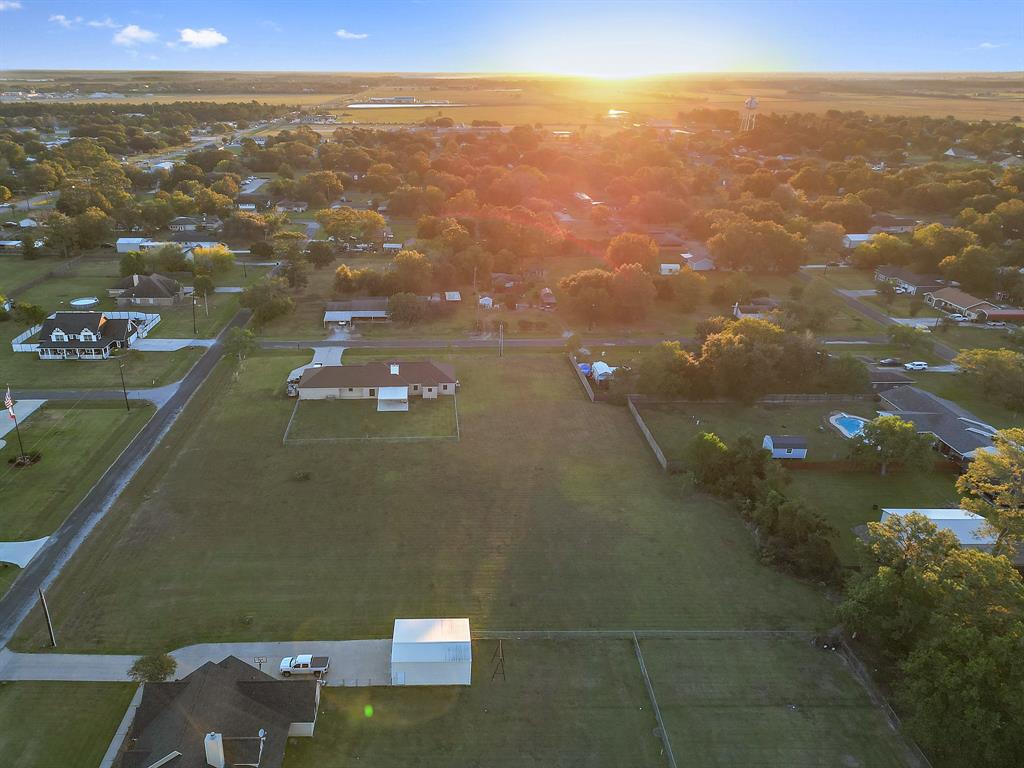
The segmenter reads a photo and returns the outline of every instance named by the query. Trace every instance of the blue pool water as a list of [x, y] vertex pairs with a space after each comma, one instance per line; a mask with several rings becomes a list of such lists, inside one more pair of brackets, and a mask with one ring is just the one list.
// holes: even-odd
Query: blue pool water
[[837, 414], [830, 418], [831, 423], [847, 438], [852, 438], [857, 436], [863, 432], [864, 426], [867, 422], [864, 418], [843, 414]]

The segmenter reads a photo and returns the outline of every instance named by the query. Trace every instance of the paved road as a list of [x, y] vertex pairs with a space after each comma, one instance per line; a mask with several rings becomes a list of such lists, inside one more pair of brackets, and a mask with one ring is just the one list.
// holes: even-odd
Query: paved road
[[[497, 348], [497, 338], [477, 339], [468, 338], [454, 339], [357, 339], [327, 339], [301, 340], [260, 340], [260, 347], [267, 349], [302, 349], [314, 347], [340, 346], [350, 348], [401, 348], [424, 349], [469, 348]], [[657, 338], [631, 338], [587, 339], [583, 344], [590, 347], [611, 346], [653, 346], [666, 341], [678, 341], [684, 344], [694, 343], [694, 338], [680, 337], [675, 339]], [[565, 337], [553, 338], [528, 338], [506, 339], [504, 343], [507, 348], [539, 348], [564, 347]]]
[[[262, 670], [276, 677], [282, 657], [304, 653], [329, 656], [331, 660], [325, 683], [329, 686], [372, 686], [390, 685], [390, 639], [373, 640], [258, 642], [202, 644], [190, 646], [171, 652], [178, 664], [175, 676], [180, 679], [209, 661], [218, 662], [231, 654], [254, 666], [256, 657], [268, 658]], [[41, 653], [17, 653], [0, 648], [0, 680], [128, 681], [128, 670], [139, 656], [125, 655]]]
[[216, 344], [205, 352], [169, 397], [65, 520], [0, 601], [0, 646], [4, 646], [12, 637], [18, 626], [38, 600], [37, 589], [48, 587], [116, 500], [121, 492], [163, 438], [193, 395], [212, 371], [221, 357], [223, 348], [219, 342], [231, 327], [244, 325], [249, 319], [248, 311], [240, 311], [226, 326]]
[[[877, 322], [886, 328], [898, 324], [895, 320], [882, 311], [859, 300], [856, 296], [852, 296], [839, 289], [832, 288], [833, 292], [848, 306], [855, 311]], [[936, 340], [933, 349], [934, 354], [944, 360], [951, 361], [959, 353], [956, 349]], [[813, 277], [802, 270], [799, 275], [802, 280], [809, 282]]]

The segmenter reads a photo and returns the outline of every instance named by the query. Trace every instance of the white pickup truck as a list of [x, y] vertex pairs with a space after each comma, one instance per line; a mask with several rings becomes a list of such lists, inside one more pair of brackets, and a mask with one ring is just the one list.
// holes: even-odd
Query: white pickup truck
[[283, 658], [279, 667], [280, 674], [286, 678], [294, 674], [310, 674], [317, 678], [326, 674], [330, 663], [329, 656], [314, 656], [306, 654]]

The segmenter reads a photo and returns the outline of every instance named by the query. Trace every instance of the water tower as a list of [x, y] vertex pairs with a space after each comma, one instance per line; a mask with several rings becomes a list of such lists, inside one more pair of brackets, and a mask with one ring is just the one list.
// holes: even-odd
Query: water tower
[[757, 110], [759, 103], [756, 97], [752, 96], [745, 100], [741, 114], [741, 132], [746, 132], [754, 129], [756, 124]]

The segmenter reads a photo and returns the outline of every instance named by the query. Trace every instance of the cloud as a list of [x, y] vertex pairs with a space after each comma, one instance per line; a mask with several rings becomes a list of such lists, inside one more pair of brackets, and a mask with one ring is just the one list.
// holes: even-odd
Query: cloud
[[99, 28], [120, 29], [122, 25], [115, 22], [109, 17], [102, 20], [91, 20], [86, 23], [88, 27]]
[[0, 11], [12, 10], [16, 10], [22, 8], [21, 3], [16, 0], [0, 0]]
[[983, 42], [977, 46], [980, 49], [987, 50], [996, 49], [1000, 48], [1005, 47], [1005, 43]]
[[113, 44], [129, 47], [154, 41], [157, 37], [156, 33], [133, 24], [124, 27], [113, 36], [112, 40]]
[[343, 28], [336, 30], [337, 37], [347, 40], [359, 40], [368, 38], [370, 36], [365, 33], [357, 33], [351, 32]]
[[178, 42], [191, 48], [213, 48], [228, 43], [228, 38], [214, 28], [208, 28], [196, 30], [190, 28], [180, 29], [180, 38]]
[[49, 15], [49, 21], [57, 24], [65, 28], [71, 28], [74, 24], [82, 22], [82, 17], [78, 16], [79, 17], [70, 18], [62, 14]]

